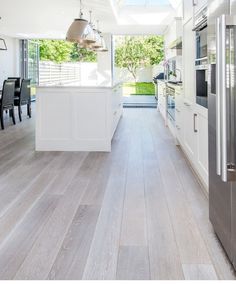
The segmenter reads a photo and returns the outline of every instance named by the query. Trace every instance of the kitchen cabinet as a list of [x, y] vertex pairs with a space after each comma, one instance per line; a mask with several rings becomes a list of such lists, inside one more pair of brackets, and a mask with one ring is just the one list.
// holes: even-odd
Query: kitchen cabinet
[[189, 21], [193, 16], [193, 11], [194, 5], [197, 0], [183, 0], [183, 22], [185, 23]]
[[193, 19], [192, 19], [185, 24], [184, 23], [183, 30], [183, 78], [184, 96], [185, 100], [192, 104], [196, 102], [196, 88], [195, 59], [196, 55], [195, 54], [195, 33], [192, 31], [193, 27]]
[[183, 107], [183, 117], [184, 121], [183, 128], [184, 126], [183, 137], [183, 147], [190, 161], [194, 163], [195, 159], [196, 151], [196, 140], [195, 125], [196, 119], [194, 111], [194, 106], [185, 101]]
[[206, 188], [208, 188], [208, 110], [205, 108], [200, 106], [195, 103], [189, 103], [189, 101], [184, 99], [183, 88], [175, 86], [175, 124], [168, 115], [167, 120], [167, 124], [171, 133], [176, 140], [176, 145], [179, 145], [183, 150], [190, 162], [193, 168]]
[[175, 96], [175, 102], [176, 106], [175, 110], [176, 128], [176, 133], [177, 145], [181, 145], [183, 142], [183, 133], [184, 127], [183, 110], [183, 92], [181, 91], [176, 91]]
[[123, 114], [123, 106], [122, 89], [122, 85], [120, 84], [116, 86], [115, 86], [112, 91], [111, 108], [111, 136], [112, 138], [114, 134], [118, 125], [120, 118]]
[[183, 102], [182, 110], [178, 108], [176, 119], [176, 129], [177, 135], [176, 135], [180, 145], [183, 149], [192, 165], [205, 187], [208, 188], [208, 121], [207, 110], [202, 111], [202, 107], [195, 105], [191, 105], [187, 102]]
[[[121, 84], [117, 83], [112, 86], [92, 86], [88, 87], [78, 86], [41, 86], [37, 87], [37, 100], [36, 107], [37, 111], [36, 122], [36, 151], [70, 151], [74, 152], [78, 151], [93, 152], [111, 152], [112, 139], [123, 111], [122, 107], [122, 93]], [[57, 101], [56, 107], [55, 100]]]
[[166, 92], [166, 84], [164, 82], [158, 81], [158, 108], [164, 120], [166, 126], [167, 122], [167, 109]]
[[196, 153], [196, 166], [199, 174], [203, 181], [207, 188], [208, 186], [208, 118], [204, 116], [199, 112], [196, 112], [196, 142], [197, 146]]
[[178, 18], [176, 17], [172, 23], [169, 26], [165, 33], [165, 54], [166, 60], [170, 59], [174, 57], [182, 55], [182, 48], [176, 48], [175, 45], [180, 44], [181, 46], [183, 32], [182, 31], [182, 18]]

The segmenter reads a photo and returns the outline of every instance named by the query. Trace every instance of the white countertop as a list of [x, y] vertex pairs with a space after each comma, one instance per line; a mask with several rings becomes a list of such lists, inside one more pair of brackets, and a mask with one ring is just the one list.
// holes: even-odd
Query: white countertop
[[122, 84], [122, 82], [118, 82], [108, 86], [110, 85], [93, 85], [75, 86], [71, 85], [67, 86], [63, 85], [58, 85], [52, 86], [54, 85], [45, 86], [41, 86], [39, 85], [35, 88], [40, 89], [58, 89], [56, 88], [63, 89], [107, 89], [114, 88], [121, 84]]

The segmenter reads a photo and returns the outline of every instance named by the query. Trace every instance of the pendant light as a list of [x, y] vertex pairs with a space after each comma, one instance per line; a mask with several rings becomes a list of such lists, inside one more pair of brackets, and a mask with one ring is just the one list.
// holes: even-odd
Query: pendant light
[[83, 41], [88, 45], [94, 44], [96, 41], [96, 36], [93, 28], [92, 21], [92, 11], [89, 11], [90, 15], [90, 21], [85, 31], [84, 35], [84, 39]]
[[97, 50], [99, 52], [108, 52], [108, 47], [107, 49], [106, 43], [103, 36], [101, 34], [101, 37], [102, 47]]
[[97, 29], [98, 30], [94, 29], [96, 41], [93, 45], [93, 47], [95, 50], [101, 48], [102, 48], [102, 43], [101, 32], [99, 30], [99, 21], [97, 21]]
[[[2, 38], [0, 38], [0, 50], [3, 51], [7, 51], [7, 46], [5, 40]], [[0, 16], [0, 21], [2, 19]]]
[[7, 51], [7, 47], [6, 43], [4, 39], [0, 38], [0, 50], [3, 51]]
[[70, 27], [69, 27], [66, 38], [67, 41], [81, 43], [83, 40], [84, 34], [86, 29], [88, 25], [89, 24], [87, 20], [83, 19], [82, 6], [82, 0], [80, 0], [80, 17], [74, 20]]

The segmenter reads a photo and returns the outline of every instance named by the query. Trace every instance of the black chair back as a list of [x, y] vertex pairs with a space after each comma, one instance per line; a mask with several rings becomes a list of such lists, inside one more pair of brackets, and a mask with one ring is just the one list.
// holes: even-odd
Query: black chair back
[[1, 106], [3, 109], [6, 108], [13, 106], [14, 106], [14, 102], [15, 86], [15, 82], [11, 80], [5, 80], [3, 86], [1, 101]]
[[20, 98], [21, 104], [26, 104], [30, 102], [31, 96], [31, 91], [30, 84], [31, 80], [29, 79], [23, 79], [21, 85]]
[[15, 88], [20, 88], [21, 86], [21, 77], [8, 77], [8, 80], [15, 80]]

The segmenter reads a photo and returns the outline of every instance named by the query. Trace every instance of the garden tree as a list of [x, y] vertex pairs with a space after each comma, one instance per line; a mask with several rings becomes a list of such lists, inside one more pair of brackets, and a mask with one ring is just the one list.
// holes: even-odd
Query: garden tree
[[152, 66], [159, 63], [163, 60], [164, 56], [164, 46], [163, 37], [159, 36], [127, 36], [123, 38], [118, 37], [116, 43], [115, 63], [117, 67], [126, 68], [130, 72], [136, 82], [137, 79], [137, 72], [140, 67], [145, 67]]
[[78, 44], [74, 43], [72, 47], [70, 57], [72, 62], [96, 62], [97, 60], [97, 56], [96, 52], [88, 50], [85, 48], [80, 47]]
[[156, 65], [158, 65], [164, 58], [164, 38], [161, 36], [149, 36], [144, 39], [144, 44], [147, 55], [148, 53], [149, 61], [151, 66]]
[[79, 46], [75, 43], [68, 42], [63, 40], [41, 40], [39, 41], [40, 47], [40, 60], [45, 61], [52, 61], [56, 63], [71, 62], [76, 62], [80, 61], [87, 62], [96, 62], [97, 58], [97, 56], [95, 52], [87, 50], [88, 49], [77, 47]]
[[45, 61], [52, 61], [56, 63], [69, 62], [70, 60], [70, 56], [72, 47], [71, 43], [61, 40], [41, 40], [39, 41], [40, 47], [40, 60]]

